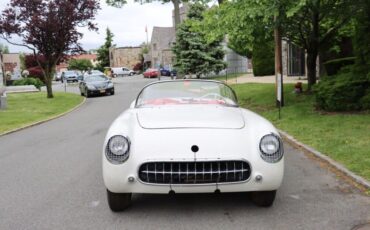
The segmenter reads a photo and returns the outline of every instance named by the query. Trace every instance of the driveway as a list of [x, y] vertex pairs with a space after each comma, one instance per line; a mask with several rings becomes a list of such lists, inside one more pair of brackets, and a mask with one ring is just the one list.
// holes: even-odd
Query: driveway
[[[112, 213], [108, 208], [101, 170], [101, 153], [104, 137], [110, 124], [131, 102], [142, 87], [151, 80], [138, 76], [115, 79], [116, 95], [112, 96], [88, 98], [82, 107], [65, 116], [40, 125], [0, 137], [0, 229], [154, 229], [322, 229], [349, 230], [358, 225], [370, 222], [370, 199], [342, 181], [326, 169], [321, 168], [319, 164], [285, 143], [286, 157], [286, 172], [282, 187], [278, 192], [276, 201], [272, 208], [260, 208], [252, 204], [244, 193], [224, 194], [148, 195], [137, 194], [133, 195], [133, 206], [123, 213]], [[76, 92], [76, 87], [71, 85], [70, 90]], [[61, 90], [57, 83], [54, 88]]]

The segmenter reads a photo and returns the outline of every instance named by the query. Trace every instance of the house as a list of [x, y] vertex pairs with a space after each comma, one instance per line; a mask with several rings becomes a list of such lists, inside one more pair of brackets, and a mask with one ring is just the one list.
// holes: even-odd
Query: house
[[22, 77], [21, 76], [21, 67], [20, 54], [18, 53], [9, 53], [5, 54], [2, 54], [2, 58], [3, 74], [5, 75], [9, 74], [11, 75], [13, 79]]
[[141, 53], [142, 47], [138, 46], [136, 47], [111, 47], [109, 50], [110, 63], [110, 67], [126, 67], [130, 69], [132, 69], [137, 63], [141, 63]]
[[[150, 46], [151, 46], [150, 52], [151, 60], [151, 64], [153, 68], [157, 68], [162, 67], [172, 69], [175, 57], [172, 51], [171, 47], [176, 41], [176, 37], [174, 25], [174, 11], [172, 11], [173, 25], [172, 27], [153, 27]], [[248, 59], [239, 55], [232, 50], [227, 47], [227, 42], [222, 43], [225, 51], [225, 55], [224, 60], [228, 66], [226, 70], [219, 74], [232, 73], [242, 73], [247, 72], [248, 68]], [[183, 4], [180, 8], [180, 20], [181, 22], [186, 19], [186, 15], [190, 7], [188, 4]]]
[[299, 47], [295, 45], [287, 39], [283, 39], [282, 42], [282, 57], [283, 75], [288, 76], [304, 76], [306, 71], [305, 70], [306, 65], [305, 64], [305, 53], [304, 49], [300, 48]]
[[174, 56], [171, 49], [172, 44], [174, 43], [176, 39], [175, 34], [175, 28], [173, 27], [153, 27], [153, 29], [151, 39], [151, 59], [152, 67], [155, 68], [163, 67], [166, 68], [172, 68], [174, 59]]

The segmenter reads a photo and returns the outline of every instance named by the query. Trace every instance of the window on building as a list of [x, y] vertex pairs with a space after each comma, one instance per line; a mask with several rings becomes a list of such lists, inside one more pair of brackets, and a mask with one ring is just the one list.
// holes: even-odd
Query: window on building
[[157, 49], [157, 44], [155, 42], [153, 45], [153, 50], [156, 51]]

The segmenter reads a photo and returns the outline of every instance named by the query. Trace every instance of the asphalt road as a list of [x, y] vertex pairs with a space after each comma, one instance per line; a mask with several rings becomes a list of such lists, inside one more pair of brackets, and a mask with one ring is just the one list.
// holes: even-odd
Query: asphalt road
[[[353, 229], [358, 225], [370, 222], [370, 199], [338, 179], [331, 173], [320, 167], [318, 163], [308, 158], [302, 153], [285, 144], [286, 156], [286, 172], [284, 181], [273, 207], [269, 208], [256, 207], [250, 202], [247, 195], [242, 193], [232, 194], [192, 194], [169, 196], [171, 195], [142, 195], [138, 194], [133, 196], [133, 206], [123, 213], [112, 213], [107, 204], [101, 169], [101, 151], [104, 137], [110, 124], [130, 103], [141, 88], [150, 81], [141, 77], [116, 79], [116, 95], [112, 96], [89, 98], [83, 106], [68, 115], [46, 123], [14, 133], [0, 137], [0, 229], [174, 229], [342, 229]], [[76, 91], [76, 86], [68, 86], [68, 91]], [[61, 85], [57, 84], [54, 89], [61, 90]]]

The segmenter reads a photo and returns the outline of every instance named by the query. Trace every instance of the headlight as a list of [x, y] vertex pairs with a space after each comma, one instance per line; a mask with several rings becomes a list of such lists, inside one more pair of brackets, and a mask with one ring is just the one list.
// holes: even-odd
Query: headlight
[[109, 140], [106, 147], [106, 156], [109, 161], [114, 164], [118, 164], [122, 163], [127, 160], [129, 156], [130, 144], [129, 139], [125, 137], [120, 135], [115, 135], [117, 136], [112, 136]]
[[114, 86], [112, 82], [109, 82], [107, 87], [110, 88], [112, 88]]
[[86, 84], [88, 85], [86, 85], [89, 90], [94, 90], [96, 88], [92, 85]]
[[283, 144], [279, 136], [278, 136], [274, 134], [269, 134], [262, 137], [260, 143], [260, 150], [262, 159], [270, 163], [275, 163], [279, 161], [283, 156], [284, 152], [283, 148]]

